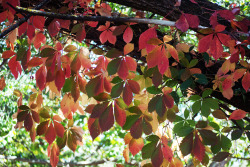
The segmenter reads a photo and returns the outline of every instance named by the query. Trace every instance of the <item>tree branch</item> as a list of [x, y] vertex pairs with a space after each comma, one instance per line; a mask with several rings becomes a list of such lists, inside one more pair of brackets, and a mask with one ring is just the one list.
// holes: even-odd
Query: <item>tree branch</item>
[[[175, 22], [171, 21], [164, 20], [150, 19], [135, 18], [125, 17], [118, 17], [100, 16], [79, 16], [66, 14], [62, 14], [50, 12], [45, 12], [38, 10], [30, 9], [17, 6], [15, 9], [17, 11], [21, 13], [24, 13], [32, 15], [45, 16], [47, 17], [60, 19], [67, 20], [89, 21], [104, 21], [121, 22], [123, 23], [126, 22], [142, 23], [147, 24], [155, 24], [165, 26], [175, 26]], [[203, 26], [202, 26], [198, 26], [198, 28], [207, 28]]]
[[[18, 21], [17, 22], [17, 23], [11, 26], [3, 32], [0, 34], [0, 39], [4, 37], [9, 33], [21, 25], [29, 19], [29, 18], [33, 15], [29, 14], [27, 15], [23, 18]], [[35, 9], [40, 9], [50, 1], [51, 0], [45, 0], [43, 1], [36, 6]]]

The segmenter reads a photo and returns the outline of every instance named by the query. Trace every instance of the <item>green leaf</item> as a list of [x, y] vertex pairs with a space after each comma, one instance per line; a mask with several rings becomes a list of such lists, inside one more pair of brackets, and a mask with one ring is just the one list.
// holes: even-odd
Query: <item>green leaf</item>
[[122, 55], [121, 51], [117, 50], [119, 49], [113, 48], [110, 50], [109, 50], [105, 56], [109, 58], [116, 58]]
[[217, 123], [213, 122], [209, 122], [209, 125], [215, 129], [213, 130], [219, 131], [220, 129], [219, 125]]
[[227, 137], [223, 135], [220, 136], [220, 141], [222, 149], [225, 150], [229, 150], [230, 149], [232, 145], [231, 140]]
[[109, 75], [113, 75], [117, 73], [121, 60], [122, 59], [118, 58], [116, 59], [112, 59], [114, 60], [110, 61], [107, 67], [107, 70]]
[[212, 94], [213, 90], [211, 89], [206, 89], [202, 94], [202, 98], [205, 98]]
[[145, 145], [142, 149], [142, 158], [145, 159], [151, 158], [151, 156], [153, 152], [156, 148], [157, 142], [152, 142], [150, 143]]
[[174, 101], [178, 106], [180, 98], [176, 91], [173, 91], [169, 94], [174, 98]]
[[203, 74], [194, 74], [192, 75], [196, 78], [195, 81], [200, 84], [207, 85], [208, 83], [208, 81], [205, 75]]
[[242, 136], [243, 130], [237, 129], [239, 130], [234, 130], [231, 134], [231, 138], [232, 140], [236, 140], [240, 138]]
[[41, 57], [50, 57], [54, 55], [55, 51], [55, 49], [51, 48], [45, 48], [41, 51], [40, 56]]
[[202, 98], [198, 95], [193, 95], [189, 97], [189, 100], [194, 101], [200, 100]]
[[120, 96], [123, 89], [123, 82], [121, 82], [117, 84], [112, 87], [111, 92], [111, 96], [112, 98], [116, 98], [116, 97]]
[[185, 137], [182, 141], [180, 145], [180, 148], [183, 155], [185, 156], [191, 153], [192, 152], [193, 144], [193, 133], [191, 133]]
[[209, 55], [206, 51], [204, 54], [203, 52], [203, 57], [207, 64], [209, 63]]
[[193, 82], [192, 78], [190, 78], [188, 79], [180, 85], [180, 89], [182, 90], [186, 90], [189, 86], [190, 87]]
[[198, 113], [201, 109], [201, 100], [198, 101], [194, 102], [196, 103], [193, 103], [192, 107], [192, 111], [194, 114]]
[[156, 103], [162, 98], [160, 97], [162, 96], [158, 95], [154, 97], [149, 101], [148, 106], [148, 111], [151, 112], [155, 111], [156, 109]]
[[149, 141], [153, 142], [157, 142], [161, 139], [156, 135], [151, 135], [147, 137], [146, 140]]
[[199, 59], [192, 59], [188, 66], [188, 68], [191, 68], [195, 66], [196, 64], [197, 66], [198, 60]]
[[111, 83], [116, 84], [123, 81], [119, 76], [117, 76], [113, 78], [111, 82]]
[[147, 92], [151, 94], [158, 94], [162, 93], [161, 89], [158, 88], [154, 86], [149, 87], [147, 88]]
[[141, 115], [131, 115], [126, 118], [126, 122], [123, 127], [124, 130], [128, 130], [131, 129], [132, 125], [137, 121], [140, 116]]
[[187, 109], [185, 109], [184, 114], [185, 119], [187, 119], [190, 113], [191, 112]]
[[193, 131], [193, 128], [186, 124], [183, 124], [183, 122], [180, 122], [176, 124], [173, 129], [173, 133], [174, 133], [178, 134], [176, 135], [182, 137], [186, 136]]
[[208, 117], [210, 113], [210, 109], [209, 104], [205, 102], [206, 98], [202, 103], [201, 110], [201, 114], [206, 117]]
[[219, 107], [218, 100], [216, 99], [210, 98], [206, 98], [203, 102], [203, 103], [207, 103], [208, 107], [214, 109], [219, 109]]
[[201, 129], [203, 130], [199, 130], [199, 132], [203, 140], [203, 143], [206, 145], [213, 145], [217, 143], [217, 137], [215, 133], [209, 130]]

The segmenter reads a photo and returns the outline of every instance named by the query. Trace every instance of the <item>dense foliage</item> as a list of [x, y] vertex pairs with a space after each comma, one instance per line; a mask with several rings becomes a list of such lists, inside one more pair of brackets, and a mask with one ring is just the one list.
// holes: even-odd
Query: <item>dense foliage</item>
[[[39, 1], [1, 0], [0, 14], [1, 30], [0, 98], [1, 120], [0, 142], [1, 154], [6, 158], [11, 155], [16, 155], [19, 160], [34, 164], [38, 163], [46, 164], [44, 152], [46, 152], [53, 167], [59, 165], [97, 165], [108, 161], [115, 162], [116, 166], [131, 165], [151, 166], [155, 167], [162, 166], [204, 165], [220, 163], [238, 163], [233, 159], [248, 160], [243, 162], [249, 165], [249, 147], [250, 133], [249, 116], [250, 89], [249, 14], [247, 5], [227, 1], [218, 3], [226, 8], [205, 0], [165, 0], [161, 1], [139, 0], [109, 0], [105, 1], [81, 0], [43, 0]], [[28, 135], [33, 143], [27, 141]]]

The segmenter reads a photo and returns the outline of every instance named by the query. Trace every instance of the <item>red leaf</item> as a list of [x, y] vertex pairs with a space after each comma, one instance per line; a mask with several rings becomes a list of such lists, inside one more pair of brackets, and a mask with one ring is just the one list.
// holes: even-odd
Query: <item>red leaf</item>
[[13, 57], [9, 60], [8, 65], [10, 69], [11, 72], [15, 78], [16, 80], [18, 78], [18, 74], [20, 74], [21, 76], [22, 70], [20, 62], [16, 61], [16, 57], [18, 56], [15, 56]]
[[137, 65], [137, 64], [134, 58], [127, 56], [126, 55], [125, 59], [128, 70], [132, 71], [136, 71]]
[[93, 140], [101, 133], [101, 130], [99, 124], [99, 120], [94, 118], [89, 118], [88, 121], [88, 128], [91, 136]]
[[20, 36], [24, 33], [25, 33], [28, 27], [28, 23], [26, 22], [22, 24], [18, 27], [18, 35]]
[[125, 123], [126, 121], [126, 114], [125, 110], [121, 109], [116, 102], [114, 105], [114, 110], [116, 122], [117, 122], [122, 128]]
[[33, 121], [31, 116], [32, 115], [28, 114], [27, 115], [25, 118], [24, 122], [24, 126], [27, 131], [30, 131], [33, 125]]
[[220, 24], [215, 27], [215, 32], [221, 32], [225, 30], [226, 26]]
[[33, 57], [27, 64], [28, 67], [35, 67], [40, 65], [44, 62], [43, 61], [41, 58], [37, 57]]
[[244, 111], [240, 109], [236, 109], [238, 110], [233, 111], [229, 118], [229, 120], [233, 119], [234, 120], [239, 120], [245, 117], [247, 113], [247, 112]]
[[55, 79], [55, 84], [58, 90], [59, 92], [63, 86], [65, 82], [65, 75], [63, 71], [61, 70], [63, 69], [59, 69], [56, 74]]
[[7, 10], [6, 10], [0, 13], [0, 23], [6, 20], [7, 18]]
[[248, 92], [248, 91], [250, 87], [250, 73], [248, 70], [243, 77], [242, 80], [242, 85], [246, 92]]
[[128, 107], [131, 103], [133, 98], [133, 96], [132, 92], [128, 84], [125, 84], [125, 86], [123, 92], [123, 99], [126, 105], [127, 103]]
[[99, 124], [102, 131], [106, 131], [110, 129], [113, 126], [114, 122], [113, 108], [111, 104], [101, 115], [99, 119]]
[[[50, 159], [50, 163], [52, 167], [56, 167], [59, 161], [59, 151], [60, 151], [58, 146], [55, 142], [55, 144], [53, 144], [51, 150], [47, 152], [49, 152], [48, 156], [49, 154]], [[52, 145], [48, 146], [48, 151], [50, 146], [51, 148], [51, 146]]]
[[171, 162], [173, 157], [173, 153], [171, 149], [168, 145], [163, 145], [162, 150], [164, 158], [170, 162]]
[[167, 94], [165, 94], [164, 93], [163, 98], [164, 105], [168, 107], [168, 108], [172, 108], [174, 105], [174, 100], [172, 96]]
[[143, 139], [141, 138], [137, 139], [131, 139], [130, 143], [129, 144], [129, 149], [133, 156], [134, 156], [138, 153], [140, 152], [144, 145]]
[[224, 91], [232, 87], [232, 85], [233, 81], [231, 77], [227, 77], [223, 82], [222, 85], [223, 91]]
[[123, 37], [123, 38], [126, 43], [132, 42], [131, 41], [133, 37], [133, 30], [129, 27], [128, 26], [124, 32]]
[[229, 35], [221, 33], [217, 33], [216, 35], [218, 36], [219, 41], [221, 41], [223, 45], [228, 46], [228, 41], [232, 40], [231, 39]]
[[142, 129], [143, 131], [142, 126], [142, 117], [138, 119], [132, 126], [130, 130], [131, 136], [136, 139], [140, 138], [142, 135]]
[[37, 123], [39, 123], [40, 122], [40, 118], [38, 113], [35, 111], [31, 110], [33, 120]]
[[57, 136], [59, 136], [61, 138], [65, 137], [64, 136], [64, 132], [65, 130], [62, 124], [61, 124], [56, 121], [54, 121], [54, 125]]
[[2, 53], [2, 57], [3, 59], [7, 59], [11, 57], [16, 54], [14, 51], [10, 50], [7, 50]]
[[218, 36], [214, 36], [214, 37], [210, 44], [210, 52], [214, 58], [216, 60], [221, 57], [223, 52], [223, 48], [221, 43], [217, 37]]
[[32, 40], [35, 36], [35, 27], [34, 29], [33, 25], [28, 24], [27, 35], [30, 40]]
[[120, 65], [118, 69], [118, 74], [121, 79], [125, 80], [127, 77], [129, 73], [129, 72], [126, 61], [124, 60], [126, 59], [122, 59], [120, 63]]
[[69, 29], [70, 21], [70, 20], [57, 19], [57, 21], [59, 21], [61, 29], [62, 28]]
[[159, 144], [154, 151], [151, 157], [151, 160], [154, 167], [160, 167], [163, 162], [163, 155], [161, 147], [161, 144]]
[[37, 28], [41, 30], [43, 30], [44, 25], [45, 21], [45, 18], [42, 16], [33, 16], [29, 19], [33, 22], [33, 26], [36, 28]]
[[209, 48], [210, 46], [211, 40], [212, 42], [213, 34], [209, 34], [211, 35], [208, 35], [199, 40], [198, 49], [200, 53], [206, 52]]
[[46, 82], [46, 71], [45, 66], [43, 66], [39, 68], [36, 73], [36, 84], [39, 88], [41, 91], [45, 88]]
[[151, 28], [147, 30], [140, 35], [139, 40], [139, 50], [146, 48], [146, 49], [148, 53], [152, 51], [155, 47], [154, 45], [151, 45], [146, 42], [152, 38], [157, 38], [157, 34], [155, 28]]
[[185, 14], [186, 19], [189, 25], [189, 27], [194, 28], [198, 28], [200, 21], [198, 17], [198, 16], [190, 14]]
[[132, 80], [128, 80], [128, 84], [130, 88], [133, 93], [138, 94], [140, 91], [140, 86], [136, 81]]
[[189, 0], [193, 3], [198, 4], [195, 0]]
[[34, 39], [34, 43], [33, 41], [34, 46], [36, 49], [40, 48], [42, 42], [44, 45], [46, 42], [46, 38], [43, 33], [39, 32], [40, 33], [37, 33]]
[[53, 37], [57, 35], [60, 29], [60, 23], [58, 21], [54, 20], [49, 24], [48, 28], [49, 34]]
[[45, 134], [45, 138], [46, 140], [49, 144], [53, 143], [54, 139], [55, 141], [56, 136], [56, 132], [53, 126], [52, 122], [51, 122]]
[[176, 23], [176, 27], [182, 31], [183, 32], [187, 31], [189, 27], [189, 25], [185, 16], [185, 14], [182, 14], [180, 18], [178, 19]]
[[217, 12], [219, 15], [227, 20], [233, 20], [235, 17], [233, 13], [231, 12], [233, 11], [227, 10], [218, 10]]
[[193, 147], [192, 153], [193, 152], [194, 155], [201, 163], [205, 155], [205, 148], [200, 139], [198, 135], [196, 133]]

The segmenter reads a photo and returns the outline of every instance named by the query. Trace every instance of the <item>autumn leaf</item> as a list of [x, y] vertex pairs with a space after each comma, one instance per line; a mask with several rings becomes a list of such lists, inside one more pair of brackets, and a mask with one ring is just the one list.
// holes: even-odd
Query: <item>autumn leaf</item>
[[238, 110], [233, 111], [229, 118], [229, 120], [233, 119], [234, 120], [239, 120], [245, 117], [247, 113], [247, 112], [244, 111], [240, 109], [236, 109]]
[[196, 133], [194, 142], [192, 152], [197, 159], [198, 159], [201, 163], [205, 155], [205, 148], [201, 141], [199, 136], [198, 136]]
[[3, 75], [0, 80], [0, 91], [2, 91], [5, 87], [6, 85], [5, 80]]

